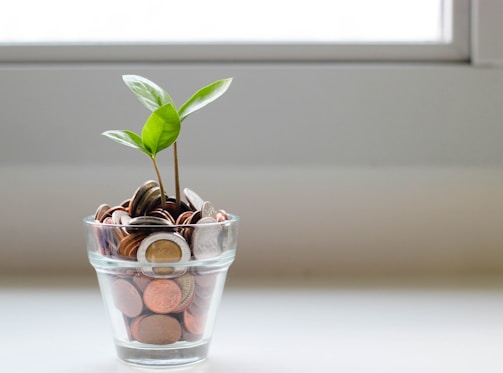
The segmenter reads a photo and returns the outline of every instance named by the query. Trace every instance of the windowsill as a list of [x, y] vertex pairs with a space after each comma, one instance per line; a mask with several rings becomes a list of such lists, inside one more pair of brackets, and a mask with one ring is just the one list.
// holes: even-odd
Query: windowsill
[[[477, 279], [458, 281], [380, 282], [314, 281], [308, 283], [284, 281], [280, 282], [234, 283], [231, 277], [225, 290], [208, 360], [183, 371], [194, 372], [276, 372], [286, 370], [290, 372], [417, 372], [501, 372], [503, 368], [500, 352], [503, 339], [503, 279]], [[3, 352], [2, 371], [15, 372], [134, 372], [139, 370], [119, 362], [116, 357], [96, 282], [58, 280], [14, 285], [16, 279], [5, 279], [0, 289], [3, 306], [0, 310]]]

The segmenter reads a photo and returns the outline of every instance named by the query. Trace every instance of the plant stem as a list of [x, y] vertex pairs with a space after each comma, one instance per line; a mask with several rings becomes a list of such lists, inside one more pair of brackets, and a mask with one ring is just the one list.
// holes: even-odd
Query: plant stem
[[174, 154], [174, 164], [175, 182], [176, 202], [176, 208], [177, 214], [179, 214], [181, 209], [181, 205], [180, 186], [179, 178], [178, 161], [177, 143], [176, 140], [173, 144]]
[[153, 162], [155, 170], [157, 176], [161, 194], [161, 204], [162, 208], [165, 208], [166, 206], [166, 196], [162, 181], [157, 163], [156, 158], [157, 157], [153, 156], [151, 158]]

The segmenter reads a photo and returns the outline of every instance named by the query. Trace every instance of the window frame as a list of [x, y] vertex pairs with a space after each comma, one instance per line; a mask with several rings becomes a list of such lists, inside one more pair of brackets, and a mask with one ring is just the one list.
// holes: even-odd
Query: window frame
[[466, 62], [470, 60], [470, 22], [471, 0], [446, 0], [446, 14], [453, 15], [446, 20], [452, 24], [452, 35], [449, 41], [440, 43], [242, 43], [103, 43], [53, 44], [49, 43], [29, 44], [0, 44], [0, 62], [14, 63], [27, 62], [185, 62], [348, 62], [358, 61], [367, 62], [405, 61]]

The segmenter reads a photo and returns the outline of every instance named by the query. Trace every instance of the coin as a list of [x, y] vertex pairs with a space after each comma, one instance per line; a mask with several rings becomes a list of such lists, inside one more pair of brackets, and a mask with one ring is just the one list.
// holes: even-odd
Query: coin
[[167, 219], [161, 218], [160, 217], [145, 215], [147, 216], [138, 216], [129, 220], [129, 225], [124, 228], [130, 233], [141, 232], [146, 233], [150, 233], [154, 230], [153, 226], [164, 226], [168, 227], [173, 225], [171, 221]]
[[203, 333], [204, 331], [205, 326], [206, 322], [206, 318], [202, 316], [196, 316], [192, 314], [189, 310], [185, 310], [183, 314], [183, 318], [184, 326], [187, 331], [192, 334], [199, 335]]
[[117, 251], [119, 255], [129, 258], [133, 259], [137, 259], [137, 251], [142, 241], [146, 236], [144, 233], [139, 233], [135, 234], [131, 234], [124, 236], [120, 242], [119, 242]]
[[145, 225], [143, 226], [156, 225], [172, 225], [172, 222], [168, 219], [167, 219], [160, 217], [146, 215], [144, 216], [138, 216], [130, 220], [129, 223], [130, 226], [140, 226]]
[[201, 210], [203, 205], [204, 201], [197, 193], [188, 188], [184, 188], [184, 194], [192, 210], [197, 211], [197, 210]]
[[187, 310], [192, 315], [196, 317], [205, 317], [208, 311], [209, 306], [209, 302], [203, 300], [196, 295], [195, 296], [193, 300]]
[[217, 210], [215, 215], [215, 219], [217, 222], [221, 222], [231, 219], [225, 210]]
[[128, 224], [131, 218], [127, 211], [126, 212], [125, 208], [119, 206], [119, 208], [112, 213], [112, 220], [113, 224], [117, 224], [117, 225], [121, 224], [126, 225]]
[[129, 317], [136, 317], [142, 312], [143, 308], [143, 303], [140, 294], [135, 286], [128, 281], [124, 279], [119, 279], [114, 280], [112, 284], [112, 294], [114, 303], [117, 309], [125, 315]]
[[181, 290], [175, 281], [168, 279], [154, 279], [146, 287], [143, 293], [143, 299], [146, 307], [153, 312], [161, 314], [166, 314], [172, 312], [179, 305], [183, 295]]
[[182, 329], [178, 320], [172, 316], [155, 314], [153, 315], [144, 315], [134, 320], [131, 326], [131, 331], [132, 337], [140, 343], [160, 345], [171, 344], [179, 340], [182, 335]]
[[129, 205], [131, 201], [131, 199], [127, 199], [123, 201], [120, 205], [120, 206], [124, 207], [128, 212], [129, 210]]
[[192, 251], [195, 258], [201, 260], [213, 258], [217, 256], [222, 252], [221, 237], [222, 228], [220, 224], [216, 224], [216, 220], [210, 217], [203, 217], [198, 222], [192, 233]]
[[[185, 262], [190, 260], [191, 252], [189, 246], [183, 237], [178, 233], [158, 232], [150, 235], [143, 240], [140, 245], [137, 252], [137, 260], [141, 263], [166, 263]], [[186, 270], [183, 268], [175, 269], [171, 267], [158, 266], [160, 267], [146, 267], [143, 272], [148, 275], [152, 274], [165, 275], [171, 274], [175, 271], [180, 274]]]
[[196, 224], [198, 223], [202, 216], [202, 212], [200, 210], [193, 212], [193, 213], [190, 218], [187, 222], [187, 224]]
[[194, 276], [188, 273], [182, 276], [178, 277], [175, 281], [177, 282], [180, 287], [182, 291], [182, 299], [179, 305], [173, 312], [176, 313], [184, 311], [191, 303], [194, 298], [195, 292], [195, 283]]
[[97, 209], [95, 215], [95, 220], [98, 221], [102, 222], [105, 216], [105, 213], [112, 207], [107, 204], [101, 204]]
[[208, 217], [214, 217], [216, 213], [216, 211], [212, 203], [208, 201], [205, 201], [202, 205], [200, 210], [203, 218]]
[[185, 220], [186, 222], [192, 216], [193, 212], [191, 211], [184, 211], [186, 212], [182, 212], [177, 218], [175, 224], [178, 225], [185, 224]]
[[147, 215], [149, 211], [150, 211], [156, 207], [160, 204], [161, 196], [161, 190], [159, 186], [153, 186], [145, 191], [145, 193], [141, 196], [136, 206], [135, 212], [135, 216], [140, 216]]
[[138, 187], [130, 201], [129, 206], [129, 214], [133, 217], [137, 215], [134, 215], [134, 214], [137, 208], [137, 206], [143, 196], [146, 192], [148, 190], [152, 188], [152, 187], [159, 186], [157, 182], [153, 180], [149, 180]]
[[134, 283], [141, 292], [143, 292], [146, 287], [152, 279], [152, 278], [149, 277], [139, 273], [136, 273], [132, 278], [133, 283]]
[[175, 223], [175, 221], [172, 215], [167, 210], [160, 207], [158, 207], [148, 212], [149, 217], [150, 216], [162, 218], [168, 220], [174, 225]]

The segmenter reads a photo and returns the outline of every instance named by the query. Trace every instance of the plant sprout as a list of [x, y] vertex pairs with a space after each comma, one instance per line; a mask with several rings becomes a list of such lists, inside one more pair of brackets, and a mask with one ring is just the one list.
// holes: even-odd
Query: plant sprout
[[124, 75], [122, 79], [143, 105], [152, 112], [145, 122], [140, 134], [127, 130], [111, 130], [101, 133], [105, 136], [119, 143], [139, 150], [147, 155], [152, 161], [157, 177], [161, 193], [161, 204], [165, 207], [166, 197], [157, 161], [157, 153], [173, 145], [174, 155], [174, 166], [176, 199], [177, 211], [180, 211], [180, 203], [181, 205], [178, 165], [177, 139], [181, 129], [181, 123], [187, 116], [214, 101], [226, 92], [232, 82], [232, 78], [219, 80], [200, 89], [178, 109], [167, 91], [148, 79], [137, 75]]

